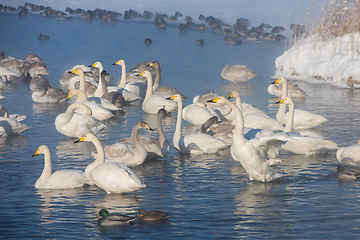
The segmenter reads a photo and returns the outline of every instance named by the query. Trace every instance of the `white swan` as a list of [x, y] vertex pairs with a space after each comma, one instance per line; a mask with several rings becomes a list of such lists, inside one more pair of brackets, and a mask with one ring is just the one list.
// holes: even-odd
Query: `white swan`
[[194, 125], [201, 125], [205, 123], [208, 119], [214, 116], [218, 118], [219, 121], [221, 119], [220, 118], [212, 107], [205, 104], [201, 102], [195, 102], [195, 103], [188, 105], [187, 106], [183, 108], [182, 114], [182, 118], [187, 121]]
[[311, 155], [327, 153], [331, 151], [334, 151], [338, 149], [338, 147], [336, 143], [323, 137], [323, 136], [311, 131], [304, 131], [304, 130], [297, 132], [291, 132], [293, 128], [294, 110], [294, 101], [289, 97], [285, 98], [276, 103], [286, 103], [289, 107], [289, 116], [288, 121], [283, 132], [287, 132], [289, 137], [286, 143], [282, 145], [282, 149], [286, 151], [292, 152], [296, 154], [300, 154]]
[[77, 170], [59, 170], [53, 173], [52, 174], [52, 169], [51, 154], [49, 148], [45, 145], [41, 145], [37, 150], [32, 156], [32, 157], [36, 156], [40, 154], [44, 154], [44, 167], [43, 171], [41, 175], [35, 183], [35, 188], [54, 189], [65, 189], [81, 187], [87, 182], [87, 178], [83, 171]]
[[46, 86], [42, 88], [35, 90], [32, 94], [32, 98], [34, 102], [41, 103], [54, 103], [65, 102], [67, 97], [67, 93], [66, 93], [60, 89], [54, 88], [53, 88], [50, 86]]
[[24, 116], [26, 115], [14, 114], [9, 115], [6, 109], [1, 105], [0, 106], [0, 114], [1, 112], [0, 121], [0, 137], [13, 136], [20, 134], [30, 129], [31, 129], [31, 127], [23, 123], [20, 122], [28, 117]]
[[[299, 109], [295, 109], [294, 114], [293, 125], [293, 129], [297, 130], [313, 128], [318, 126], [328, 121], [327, 119], [320, 115], [307, 111]], [[281, 122], [285, 124], [286, 124], [289, 117], [289, 113], [285, 113], [286, 111], [286, 104], [280, 104], [278, 111], [276, 115], [276, 119]], [[283, 77], [282, 77], [273, 82], [273, 84], [281, 83], [282, 87], [282, 99], [286, 98], [288, 95], [288, 81]]]
[[[71, 73], [75, 70], [81, 68], [85, 76], [85, 80], [86, 88], [84, 86], [87, 96], [91, 97], [94, 96], [94, 93], [98, 85], [98, 81], [94, 80], [95, 75], [91, 72], [92, 68], [87, 67], [83, 65], [75, 65], [74, 67], [70, 69], [65, 71], [60, 77], [60, 83], [64, 88], [65, 86], [68, 90], [75, 89], [79, 89], [81, 79], [79, 75], [77, 74]], [[97, 75], [96, 78], [98, 78]]]
[[[289, 96], [293, 98], [297, 97], [301, 98], [306, 97], [306, 95], [304, 91], [295, 85], [288, 81], [285, 83], [287, 84], [286, 89], [284, 88], [284, 84], [279, 84], [281, 85], [276, 84], [276, 81], [280, 80], [279, 79], [283, 79], [279, 81], [285, 81], [287, 80], [283, 77], [281, 77], [272, 83], [268, 86], [268, 92], [270, 95], [274, 95], [278, 97], [285, 98], [283, 97]], [[284, 91], [286, 91], [286, 96], [282, 93], [284, 93]]]
[[[260, 114], [266, 116], [268, 115], [261, 110], [252, 106], [251, 104], [243, 103], [242, 103], [240, 95], [237, 91], [233, 91], [230, 96], [230, 98], [235, 98], [235, 104], [241, 111], [244, 117], [249, 114], [256, 114], [256, 115]], [[236, 121], [236, 115], [235, 111], [232, 111], [227, 114], [223, 116], [229, 121]], [[231, 110], [233, 108], [229, 107], [227, 107]], [[246, 122], [245, 120], [245, 124], [246, 126]]]
[[121, 59], [116, 62], [112, 65], [118, 65], [122, 66], [122, 72], [121, 79], [118, 85], [119, 88], [121, 88], [125, 89], [129, 92], [134, 93], [142, 98], [144, 98], [146, 93], [146, 85], [140, 82], [127, 82], [126, 67], [125, 61]]
[[255, 147], [253, 141], [250, 141], [245, 138], [243, 132], [244, 126], [244, 122], [242, 114], [238, 107], [233, 103], [228, 100], [224, 97], [220, 96], [220, 97], [214, 99], [213, 102], [229, 105], [236, 112], [237, 118], [236, 127], [233, 134], [233, 142], [231, 146], [231, 154], [233, 158], [237, 161], [239, 161], [249, 175], [250, 180], [253, 181], [254, 180], [262, 182], [267, 182], [272, 181], [278, 179], [281, 175], [275, 172], [270, 168], [269, 163], [265, 159], [260, 153], [256, 145]]
[[94, 117], [94, 118], [102, 121], [110, 118], [114, 116], [110, 111], [98, 103], [97, 103], [93, 101], [88, 101], [88, 99], [86, 95], [83, 91], [77, 89], [74, 89], [70, 90], [68, 95], [67, 100], [74, 96], [77, 96], [76, 102], [78, 102], [82, 103], [90, 108], [92, 112], [92, 117]]
[[[95, 102], [110, 110], [114, 110], [115, 111], [122, 110], [116, 106], [112, 103], [105, 99], [101, 97], [92, 96], [94, 97], [88, 97], [88, 95], [86, 93], [85, 85], [86, 85], [84, 72], [83, 71], [81, 68], [78, 68], [71, 72], [72, 73], [79, 75], [80, 79], [80, 83], [79, 88], [78, 90], [83, 91], [86, 95], [88, 101]], [[102, 79], [98, 80], [101, 81], [101, 80]], [[106, 76], [106, 71], [105, 74]], [[104, 80], [103, 82], [105, 83]]]
[[140, 143], [137, 135], [140, 129], [147, 129], [153, 131], [145, 121], [139, 121], [134, 125], [130, 139], [127, 141], [118, 141], [115, 143], [104, 147], [106, 162], [115, 162], [120, 163], [127, 166], [136, 166], [142, 164], [146, 160], [147, 156], [147, 151], [145, 147]]
[[360, 138], [357, 143], [358, 144], [351, 145], [346, 147], [342, 147], [337, 150], [336, 154], [337, 160], [341, 163], [345, 165], [351, 165], [360, 166]]
[[20, 122], [21, 121], [25, 120], [27, 117], [26, 115], [16, 114], [9, 114], [8, 112], [3, 105], [0, 105], [0, 116], [2, 117], [11, 118], [15, 120]]
[[105, 89], [103, 84], [101, 84], [102, 79], [105, 82], [105, 81], [106, 80], [101, 78], [101, 73], [104, 69], [103, 70], [103, 66], [101, 62], [98, 61], [88, 67], [94, 67], [99, 69], [99, 82], [97, 87], [94, 93], [94, 96], [97, 97], [103, 97], [101, 96], [105, 93], [106, 89], [106, 82], [105, 84]]
[[166, 97], [170, 97], [176, 94], [180, 94], [183, 100], [184, 100], [187, 98], [176, 89], [172, 87], [166, 86], [161, 86], [160, 88], [161, 76], [161, 71], [160, 64], [156, 61], [153, 62], [148, 65], [155, 68], [156, 75], [153, 87], [153, 94], [156, 95], [160, 95]]
[[[160, 109], [157, 115], [157, 130], [158, 140], [153, 137], [154, 136], [142, 135], [137, 135], [139, 142], [146, 148], [147, 152], [147, 159], [165, 158], [169, 153], [170, 151], [170, 145], [164, 134], [163, 130], [162, 121], [163, 117], [167, 115], [167, 114], [166, 110], [162, 109]], [[131, 137], [120, 141], [123, 142], [132, 142], [132, 138]]]
[[244, 65], [237, 65], [229, 66], [231, 65], [226, 65], [222, 71], [221, 74], [222, 78], [223, 78], [232, 82], [237, 83], [244, 82], [249, 80], [258, 75], [253, 71], [248, 68]]
[[195, 133], [184, 136], [181, 136], [182, 126], [182, 99], [181, 95], [177, 94], [169, 98], [177, 103], [178, 107], [178, 113], [177, 117], [176, 128], [173, 137], [173, 144], [176, 149], [181, 153], [193, 155], [210, 154], [219, 152], [221, 150], [226, 148], [230, 146], [224, 142], [211, 136], [207, 134], [201, 133]]
[[87, 166], [85, 170], [85, 174], [89, 180], [99, 187], [105, 190], [108, 194], [113, 193], [121, 193], [134, 191], [138, 189], [146, 187], [137, 176], [131, 169], [121, 164], [112, 162], [104, 162], [105, 158], [105, 154], [102, 146], [100, 142], [95, 135], [91, 133], [88, 133], [75, 142], [81, 142], [85, 141], [92, 142], [95, 146], [97, 153], [97, 157], [95, 161]]
[[[91, 116], [91, 109], [87, 106], [81, 103], [73, 103], [67, 108], [66, 112], [58, 115], [55, 120], [55, 126], [57, 131], [68, 137], [75, 138], [80, 138], [85, 134], [89, 132], [96, 134], [103, 130], [106, 126], [104, 123], [92, 117]], [[85, 114], [73, 112], [77, 109], [81, 109]]]
[[178, 105], [175, 102], [165, 98], [165, 97], [158, 95], [153, 95], [152, 92], [152, 77], [149, 71], [145, 71], [141, 73], [140, 72], [140, 76], [145, 76], [147, 79], [147, 89], [146, 93], [142, 106], [143, 111], [149, 114], [157, 114], [159, 110], [159, 109], [163, 108], [168, 112], [173, 112], [177, 109]]
[[273, 131], [278, 131], [283, 130], [284, 126], [283, 123], [280, 122], [268, 116], [261, 111], [261, 110], [257, 111], [255, 108], [247, 106], [246, 110], [243, 110], [242, 107], [241, 99], [239, 93], [235, 91], [234, 90], [230, 96], [230, 98], [236, 97], [236, 106], [242, 111], [246, 112], [246, 114], [243, 114], [244, 122], [244, 127], [258, 129], [269, 129]]

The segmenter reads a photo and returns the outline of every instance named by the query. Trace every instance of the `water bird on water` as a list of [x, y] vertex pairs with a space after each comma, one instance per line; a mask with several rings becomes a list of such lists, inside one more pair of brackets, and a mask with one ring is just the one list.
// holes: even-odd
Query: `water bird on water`
[[101, 217], [98, 221], [98, 225], [105, 226], [106, 226], [127, 225], [133, 222], [135, 219], [136, 218], [132, 217], [122, 214], [111, 214], [105, 209], [101, 209], [98, 214], [95, 218], [97, 218]]
[[143, 209], [140, 209], [135, 217], [136, 218], [138, 218], [140, 222], [160, 222], [168, 220], [169, 216], [170, 217], [169, 213], [157, 210], [153, 210], [147, 211]]

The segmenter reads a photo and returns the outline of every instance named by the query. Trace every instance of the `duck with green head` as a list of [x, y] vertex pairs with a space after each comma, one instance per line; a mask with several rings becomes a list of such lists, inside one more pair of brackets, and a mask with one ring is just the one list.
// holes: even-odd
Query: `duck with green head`
[[98, 212], [100, 213], [94, 218], [102, 217], [98, 220], [98, 225], [106, 226], [123, 225], [127, 225], [134, 221], [135, 219], [134, 217], [126, 216], [128, 215], [118, 214], [110, 214], [106, 209], [102, 209]]

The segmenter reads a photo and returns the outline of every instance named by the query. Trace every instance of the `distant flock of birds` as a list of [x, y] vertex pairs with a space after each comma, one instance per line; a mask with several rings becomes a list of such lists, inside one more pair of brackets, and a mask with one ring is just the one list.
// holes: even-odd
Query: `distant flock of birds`
[[[153, 13], [149, 11], [145, 11], [141, 14], [131, 9], [124, 12], [124, 14], [117, 12], [104, 10], [98, 8], [94, 10], [85, 10], [80, 8], [72, 9], [68, 7], [63, 11], [59, 11], [52, 8], [29, 3], [27, 3], [23, 6], [19, 6], [17, 9], [13, 7], [0, 5], [0, 10], [7, 12], [17, 12], [21, 16], [26, 16], [28, 12], [37, 13], [44, 17], [53, 16], [60, 20], [70, 20], [74, 15], [81, 16], [83, 19], [90, 20], [97, 18], [107, 23], [115, 23], [119, 20], [142, 19], [147, 20], [154, 19], [154, 22], [159, 29], [166, 29], [167, 25], [174, 23], [184, 15], [177, 11], [174, 15], [168, 16], [167, 14], [159, 13]], [[238, 18], [233, 26], [225, 23], [220, 19], [213, 16], [204, 16], [201, 13], [197, 19], [205, 22], [203, 23], [196, 24], [191, 16], [186, 16], [183, 20], [187, 23], [179, 23], [178, 26], [179, 30], [184, 32], [189, 29], [193, 29], [199, 31], [204, 31], [207, 29], [211, 29], [211, 31], [224, 35], [224, 40], [227, 45], [240, 45], [244, 42], [240, 39], [242, 37], [249, 41], [260, 40], [258, 39], [281, 41], [287, 39], [280, 33], [285, 30], [284, 27], [278, 26], [273, 27], [269, 24], [263, 23], [256, 27], [250, 27], [250, 20], [243, 18]], [[305, 34], [306, 33], [303, 26], [296, 24], [292, 24], [291, 27], [295, 35]], [[40, 40], [49, 40], [51, 37], [41, 34], [38, 38]], [[196, 45], [204, 45], [205, 42], [202, 38], [196, 41]], [[152, 40], [148, 38], [143, 41], [147, 44], [151, 44]]]

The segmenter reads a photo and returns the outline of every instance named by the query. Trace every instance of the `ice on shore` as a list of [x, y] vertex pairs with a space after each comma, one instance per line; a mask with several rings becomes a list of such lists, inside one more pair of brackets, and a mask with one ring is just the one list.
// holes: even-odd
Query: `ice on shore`
[[275, 62], [276, 66], [276, 71], [273, 78], [277, 78], [283, 76], [290, 80], [313, 80], [330, 82], [343, 87], [349, 87], [360, 88], [360, 34], [350, 34], [339, 37], [330, 37], [327, 39], [323, 39], [316, 35], [309, 36], [295, 43], [292, 47], [277, 58]]

